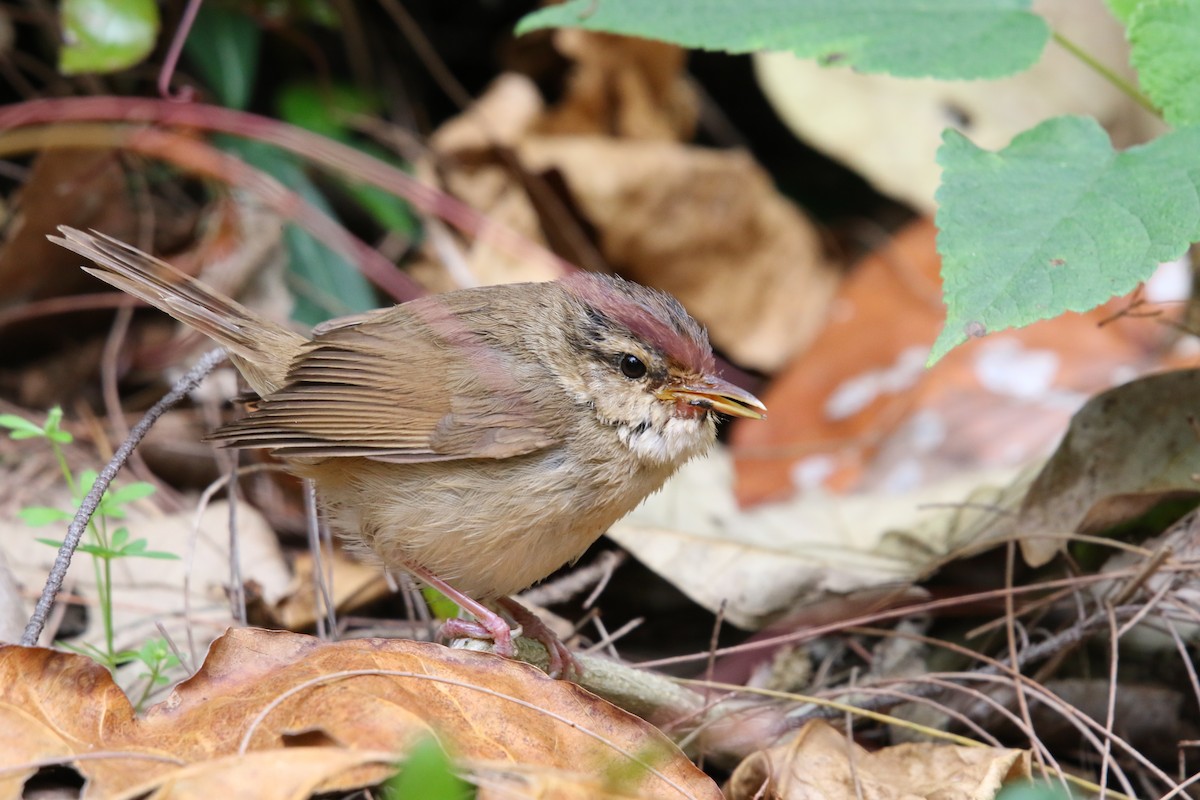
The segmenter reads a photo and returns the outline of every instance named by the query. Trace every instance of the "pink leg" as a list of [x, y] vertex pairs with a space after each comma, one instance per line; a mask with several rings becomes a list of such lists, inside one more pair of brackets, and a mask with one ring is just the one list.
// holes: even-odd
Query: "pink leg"
[[467, 637], [493, 640], [495, 653], [511, 659], [515, 654], [509, 623], [494, 611], [455, 589], [423, 568], [408, 563], [404, 567], [422, 581], [436, 589], [463, 609], [477, 618], [478, 624], [465, 620], [448, 620], [443, 626], [443, 633], [452, 636], [462, 635]]
[[578, 676], [583, 675], [583, 669], [571, 652], [556, 634], [537, 616], [512, 598], [504, 597], [496, 601], [498, 605], [508, 612], [523, 631], [523, 635], [542, 644], [547, 651], [549, 660], [548, 674], [553, 678], [569, 677], [571, 672]]

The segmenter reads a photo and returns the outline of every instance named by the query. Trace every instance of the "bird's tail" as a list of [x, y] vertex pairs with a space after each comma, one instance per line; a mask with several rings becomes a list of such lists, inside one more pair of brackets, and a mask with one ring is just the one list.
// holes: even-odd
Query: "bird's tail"
[[98, 232], [87, 233], [65, 226], [60, 226], [61, 237], [49, 237], [52, 241], [94, 261], [97, 267], [83, 267], [89, 273], [161, 310], [211, 338], [225, 348], [253, 388], [262, 395], [282, 387], [291, 364], [306, 341], [304, 337], [264, 318], [164, 262], [114, 238]]

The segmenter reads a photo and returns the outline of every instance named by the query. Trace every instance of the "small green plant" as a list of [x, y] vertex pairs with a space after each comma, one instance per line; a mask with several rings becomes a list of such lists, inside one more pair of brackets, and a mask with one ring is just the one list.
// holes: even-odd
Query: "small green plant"
[[180, 664], [180, 660], [170, 649], [165, 639], [157, 637], [148, 641], [138, 650], [133, 652], [133, 657], [148, 669], [139, 676], [147, 682], [135, 704], [135, 711], [140, 713], [154, 689], [167, 684], [169, 680], [166, 673]]
[[[123, 526], [109, 532], [109, 522], [126, 518], [125, 506], [134, 501], [152, 495], [156, 487], [146, 482], [135, 482], [106, 492], [88, 525], [91, 541], [80, 545], [78, 549], [92, 556], [105, 641], [104, 650], [89, 644], [67, 648], [89, 656], [112, 670], [121, 664], [136, 660], [142, 661], [150, 670], [151, 683], [142, 699], [176, 659], [165, 651], [166, 643], [154, 639], [137, 651], [115, 651], [112, 594], [112, 563], [117, 559], [137, 557], [159, 559], [177, 559], [173, 553], [149, 550], [146, 539], [130, 540], [129, 530]], [[7, 429], [13, 440], [44, 439], [51, 449], [77, 508], [98, 476], [94, 470], [85, 470], [76, 478], [67, 461], [63, 446], [73, 441], [72, 435], [61, 428], [62, 410], [56, 406], [48, 412], [45, 423], [40, 426], [17, 415], [0, 414], [0, 428]], [[75, 514], [58, 508], [43, 506], [28, 506], [19, 511], [19, 517], [28, 524], [38, 526], [69, 522]], [[63, 541], [39, 537], [40, 542], [59, 548]]]
[[412, 800], [417, 797], [423, 800], [464, 800], [475, 796], [474, 788], [455, 774], [452, 763], [434, 738], [426, 738], [417, 742], [409, 751], [408, 756], [399, 773], [384, 785], [382, 795], [387, 800]]

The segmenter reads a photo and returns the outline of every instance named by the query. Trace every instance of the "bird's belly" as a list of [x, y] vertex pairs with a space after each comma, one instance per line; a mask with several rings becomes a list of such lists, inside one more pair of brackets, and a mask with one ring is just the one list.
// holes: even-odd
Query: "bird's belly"
[[316, 480], [339, 530], [353, 539], [360, 539], [386, 566], [401, 567], [406, 563], [420, 565], [465, 593], [482, 600], [523, 590], [581, 554], [612, 524], [663, 483], [671, 470], [634, 467], [622, 474], [610, 464], [592, 465], [546, 452], [499, 460], [462, 460], [411, 465], [361, 461], [351, 469], [338, 469], [341, 476], [353, 474], [351, 481], [325, 475], [329, 461], [303, 470]]

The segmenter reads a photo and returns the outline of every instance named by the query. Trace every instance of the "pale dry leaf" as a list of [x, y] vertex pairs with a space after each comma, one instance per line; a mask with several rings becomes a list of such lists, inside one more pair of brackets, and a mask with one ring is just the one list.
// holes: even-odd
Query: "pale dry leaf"
[[940, 744], [904, 744], [869, 752], [822, 721], [808, 722], [791, 742], [751, 755], [735, 770], [725, 789], [730, 800], [862, 800], [992, 800], [1006, 782], [1030, 777], [1030, 760], [1028, 751]]
[[0, 643], [19, 641], [23, 633], [26, 619], [25, 606], [17, 579], [9, 566], [4, 551], [0, 548]]
[[[229, 578], [229, 506], [224, 500], [212, 503], [201, 513], [197, 527], [194, 511], [163, 515], [144, 503], [129, 509], [129, 518], [110, 525], [110, 531], [119, 526], [128, 528], [130, 542], [145, 538], [148, 550], [169, 552], [180, 557], [175, 560], [124, 558], [114, 561], [112, 606], [117, 649], [137, 649], [148, 639], [161, 636], [155, 623], [161, 623], [176, 643], [188, 642], [188, 622], [185, 618], [185, 577], [190, 575], [192, 637], [200, 654], [212, 639], [232, 623], [226, 589]], [[277, 603], [284, 595], [292, 579], [275, 533], [260, 512], [247, 503], [238, 503], [236, 516], [243, 581], [254, 582], [266, 603]], [[61, 528], [34, 528], [15, 521], [7, 528], [4, 546], [18, 578], [25, 586], [41, 586], [57, 552], [36, 538], [61, 536]], [[80, 552], [73, 558], [67, 583], [85, 597], [95, 598], [95, 572], [89, 556]], [[103, 647], [103, 633], [99, 613], [91, 613], [81, 640]], [[40, 504], [70, 508], [69, 499], [53, 494], [45, 496]], [[190, 561], [188, 553], [194, 530], [200, 531]]]
[[[1051, 42], [1034, 68], [1009, 78], [990, 81], [951, 81], [900, 79], [886, 75], [860, 73], [845, 67], [828, 67], [784, 53], [760, 53], [753, 56], [758, 82], [779, 114], [798, 137], [855, 170], [882, 192], [930, 214], [936, 209], [934, 194], [941, 176], [935, 158], [944, 128], [958, 128], [980, 147], [995, 150], [1007, 145], [1013, 136], [1054, 115], [1077, 114], [1098, 118], [1121, 147], [1145, 141], [1164, 129], [1163, 123], [1061, 46]], [[1039, 0], [1033, 6], [1058, 31], [1093, 57], [1133, 81], [1123, 29], [1100, 0]]]
[[1001, 504], [1019, 502], [1020, 494], [1006, 490], [1017, 471], [1009, 469], [969, 473], [912, 492], [839, 497], [816, 491], [786, 502], [739, 509], [732, 491], [732, 463], [723, 449], [685, 465], [665, 487], [612, 527], [608, 535], [702, 606], [715, 612], [722, 607], [729, 623], [755, 630], [820, 597], [888, 586], [905, 586], [942, 562], [948, 553], [991, 530], [988, 524], [1006, 513]]

